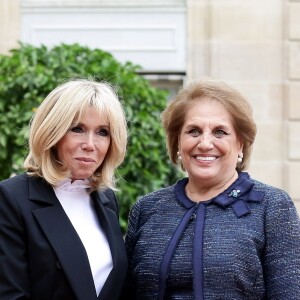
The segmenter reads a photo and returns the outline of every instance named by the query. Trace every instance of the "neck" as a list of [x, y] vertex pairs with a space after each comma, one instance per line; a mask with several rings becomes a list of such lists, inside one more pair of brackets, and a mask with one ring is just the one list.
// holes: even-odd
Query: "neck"
[[189, 179], [189, 181], [185, 188], [187, 196], [193, 201], [196, 202], [206, 201], [218, 195], [228, 188], [238, 177], [238, 174], [235, 170], [234, 173], [223, 181], [217, 184], [215, 184], [204, 186], [200, 186], [197, 184], [193, 184]]

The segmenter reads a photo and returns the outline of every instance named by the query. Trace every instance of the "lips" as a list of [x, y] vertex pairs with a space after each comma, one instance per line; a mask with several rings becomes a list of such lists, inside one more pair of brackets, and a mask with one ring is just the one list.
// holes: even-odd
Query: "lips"
[[196, 160], [201, 161], [213, 161], [217, 159], [217, 157], [215, 156], [207, 156], [195, 155], [194, 158], [195, 156]]
[[75, 159], [81, 162], [92, 163], [93, 163], [96, 161], [90, 158], [83, 157], [79, 157]]

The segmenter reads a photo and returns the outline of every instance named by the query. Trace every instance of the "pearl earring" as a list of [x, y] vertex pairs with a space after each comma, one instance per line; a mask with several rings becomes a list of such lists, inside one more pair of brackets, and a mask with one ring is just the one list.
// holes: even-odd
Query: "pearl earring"
[[182, 158], [179, 151], [178, 150], [177, 155], [178, 160], [181, 160]]
[[242, 163], [243, 159], [243, 153], [240, 153], [242, 154], [238, 155], [237, 161], [238, 163]]

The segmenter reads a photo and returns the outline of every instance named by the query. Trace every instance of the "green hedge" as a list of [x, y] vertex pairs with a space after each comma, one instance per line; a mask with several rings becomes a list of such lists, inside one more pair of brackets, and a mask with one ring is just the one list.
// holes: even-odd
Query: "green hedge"
[[172, 165], [167, 156], [164, 134], [160, 121], [160, 113], [166, 105], [167, 92], [153, 88], [147, 80], [137, 74], [139, 67], [129, 62], [122, 64], [115, 59], [110, 53], [97, 49], [93, 50], [78, 44], [68, 45], [62, 44], [50, 49], [44, 46], [36, 47], [26, 44], [20, 44], [20, 48], [12, 50], [10, 55], [0, 55], [0, 180], [5, 179], [15, 173], [23, 172], [22, 165], [27, 152], [28, 125], [34, 111], [49, 92], [65, 79], [76, 77], [93, 78], [110, 82], [118, 88], [118, 94], [124, 106], [129, 123], [129, 142], [127, 155], [125, 161], [118, 170], [120, 191], [117, 195], [120, 203], [121, 223], [123, 231], [126, 227], [128, 213], [131, 206], [140, 195], [167, 185], [174, 182], [178, 177], [178, 172]]

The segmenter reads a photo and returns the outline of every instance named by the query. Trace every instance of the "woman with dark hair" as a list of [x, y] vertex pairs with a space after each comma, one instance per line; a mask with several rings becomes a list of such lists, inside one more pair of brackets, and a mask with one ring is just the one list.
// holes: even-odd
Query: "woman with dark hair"
[[256, 134], [256, 126], [252, 116], [251, 107], [241, 94], [223, 82], [212, 80], [204, 80], [185, 86], [169, 104], [161, 116], [166, 133], [169, 156], [174, 164], [180, 164], [187, 176], [173, 185], [140, 197], [130, 212], [126, 241], [129, 263], [129, 272], [124, 296], [129, 299], [153, 300], [158, 299], [186, 300], [191, 299], [204, 300], [227, 299], [265, 299], [290, 300], [299, 299], [300, 291], [300, 223], [294, 204], [286, 192], [251, 178], [245, 170], [249, 162], [252, 147]]

